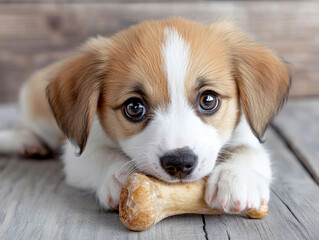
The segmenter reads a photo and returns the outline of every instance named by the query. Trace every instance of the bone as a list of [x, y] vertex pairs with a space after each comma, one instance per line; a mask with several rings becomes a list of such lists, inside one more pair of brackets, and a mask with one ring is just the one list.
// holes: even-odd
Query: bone
[[[119, 211], [120, 221], [129, 229], [135, 231], [142, 231], [151, 227], [163, 219], [170, 216], [189, 213], [198, 214], [206, 214], [210, 215], [215, 214], [226, 214], [223, 211], [211, 208], [207, 205], [204, 199], [205, 189], [206, 183], [205, 179], [190, 183], [185, 183], [171, 184], [165, 183], [140, 173], [134, 173], [128, 177], [125, 184], [122, 189], [120, 198]], [[251, 218], [262, 218], [266, 216], [268, 212], [268, 205], [262, 205], [259, 210], [255, 209], [239, 212], [235, 212], [231, 214], [243, 214]]]

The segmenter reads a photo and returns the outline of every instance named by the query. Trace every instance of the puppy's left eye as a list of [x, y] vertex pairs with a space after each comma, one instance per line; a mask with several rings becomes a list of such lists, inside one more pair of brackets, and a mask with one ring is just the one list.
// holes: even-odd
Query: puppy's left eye
[[205, 91], [200, 95], [199, 100], [199, 110], [204, 113], [207, 114], [212, 114], [216, 112], [219, 108], [220, 102], [220, 98], [218, 94], [210, 90], [206, 91]]
[[144, 103], [142, 99], [134, 97], [129, 99], [122, 105], [123, 113], [128, 120], [135, 122], [141, 121], [145, 115], [146, 113], [146, 108]]

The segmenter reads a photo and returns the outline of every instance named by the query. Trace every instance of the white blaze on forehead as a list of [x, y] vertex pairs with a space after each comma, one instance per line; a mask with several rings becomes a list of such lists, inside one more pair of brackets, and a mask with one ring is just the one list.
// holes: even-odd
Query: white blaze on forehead
[[185, 129], [188, 129], [193, 122], [192, 121], [194, 114], [188, 102], [185, 89], [185, 82], [188, 72], [190, 47], [181, 36], [176, 29], [170, 28], [164, 28], [165, 40], [162, 46], [162, 50], [164, 69], [167, 78], [169, 95], [170, 95], [170, 102], [167, 109], [161, 109], [157, 113], [157, 118], [161, 124], [161, 128], [165, 133], [165, 135], [161, 136], [162, 142], [162, 146], [164, 150], [170, 150], [183, 147], [190, 145], [185, 134]]
[[166, 108], [159, 108], [154, 110], [154, 117], [142, 131], [128, 139], [120, 141], [120, 145], [123, 151], [134, 161], [135, 165], [139, 171], [143, 171], [166, 181], [177, 181], [177, 179], [173, 178], [162, 168], [160, 158], [168, 151], [183, 147], [190, 147], [198, 157], [198, 162], [197, 166], [191, 175], [189, 175], [188, 181], [199, 179], [209, 174], [213, 168], [222, 143], [217, 130], [212, 126], [204, 123], [197, 115], [195, 111], [189, 103], [185, 88], [185, 83], [188, 73], [188, 68], [190, 61], [190, 46], [181, 36], [176, 29], [170, 28], [165, 28], [165, 39], [161, 48], [163, 60], [163, 69], [167, 77], [168, 89], [170, 96], [170, 102]]
[[172, 104], [176, 104], [176, 100], [175, 102], [174, 99], [186, 99], [185, 92], [185, 80], [187, 73], [189, 61], [189, 46], [183, 39], [179, 34], [177, 30], [172, 28], [164, 28], [165, 37], [165, 41], [162, 47], [162, 51], [164, 63], [164, 68], [166, 72], [169, 90], [171, 98]]

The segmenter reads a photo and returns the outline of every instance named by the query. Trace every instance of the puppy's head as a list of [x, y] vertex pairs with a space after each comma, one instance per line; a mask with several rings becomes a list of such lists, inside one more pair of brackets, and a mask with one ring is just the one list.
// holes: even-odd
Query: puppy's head
[[68, 138], [73, 141], [83, 152], [94, 117], [97, 115], [105, 134], [120, 146], [123, 152], [133, 160], [138, 170], [170, 182], [196, 180], [210, 173], [214, 167], [219, 151], [230, 138], [243, 113], [251, 129], [257, 138], [261, 139], [268, 124], [284, 101], [290, 84], [288, 71], [285, 65], [273, 52], [253, 42], [244, 34], [227, 23], [217, 23], [210, 26], [203, 25], [181, 19], [169, 19], [167, 20], [146, 22], [119, 33], [108, 39], [100, 38], [90, 40], [83, 48], [81, 53], [63, 64], [49, 86], [47, 91], [50, 104], [60, 126]]

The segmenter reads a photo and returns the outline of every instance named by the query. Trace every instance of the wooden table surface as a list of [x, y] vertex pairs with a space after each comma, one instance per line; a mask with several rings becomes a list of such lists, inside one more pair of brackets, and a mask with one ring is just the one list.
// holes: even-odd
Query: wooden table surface
[[[315, 239], [319, 238], [319, 137], [319, 98], [304, 99], [290, 100], [268, 131], [266, 137], [266, 145], [272, 153], [272, 159], [275, 178], [271, 188], [270, 212], [267, 217], [261, 220], [248, 219], [241, 216], [219, 215], [212, 216], [198, 215], [184, 215], [167, 218], [150, 229], [139, 233], [129, 231], [122, 225], [116, 212], [102, 211], [93, 195], [70, 187], [65, 183], [61, 164], [58, 159], [40, 160], [26, 160], [15, 157], [0, 157], [0, 239], [184, 239], [242, 239], [246, 240], [267, 239], [271, 240]], [[16, 111], [14, 105], [1, 105], [0, 110], [0, 129], [14, 124], [16, 117]]]

